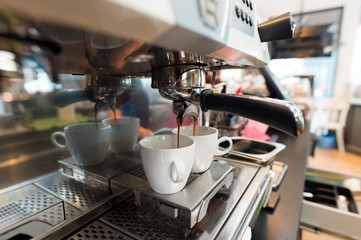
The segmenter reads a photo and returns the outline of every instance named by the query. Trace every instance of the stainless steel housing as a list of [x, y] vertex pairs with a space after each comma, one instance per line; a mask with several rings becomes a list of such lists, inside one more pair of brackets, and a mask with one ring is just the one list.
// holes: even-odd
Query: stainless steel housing
[[[261, 42], [257, 27], [257, 8], [241, 1], [231, 0], [218, 0], [180, 1], [176, 0], [144, 1], [79, 0], [75, 2], [71, 0], [29, 0], [25, 3], [20, 1], [0, 0], [0, 49], [15, 53], [14, 61], [18, 63], [21, 57], [35, 58], [53, 82], [62, 84], [46, 94], [39, 94], [36, 90], [25, 100], [21, 98], [8, 101], [19, 109], [25, 123], [34, 116], [43, 116], [49, 124], [54, 118], [64, 124], [67, 120], [61, 119], [63, 107], [79, 101], [97, 102], [88, 105], [98, 110], [105, 106], [115, 109], [116, 99], [127, 93], [135, 96], [135, 100], [125, 112], [141, 106], [139, 112], [151, 115], [146, 117], [156, 132], [166, 120], [173, 120], [170, 111], [181, 113], [176, 117], [198, 116], [198, 108], [191, 104], [201, 104], [202, 89], [206, 86], [205, 71], [232, 68], [264, 67], [268, 62], [267, 44]], [[2, 168], [7, 169], [29, 161], [25, 168], [26, 173], [38, 170], [37, 160], [42, 159], [41, 166], [58, 164], [59, 169], [38, 177], [0, 190], [0, 238], [10, 238], [21, 233], [27, 233], [36, 239], [118, 238], [129, 239], [153, 238], [160, 239], [239, 239], [254, 223], [262, 206], [267, 204], [273, 181], [273, 174], [269, 167], [220, 159], [214, 162], [211, 169], [201, 174], [195, 174], [185, 189], [174, 195], [160, 196], [151, 190], [140, 166], [140, 159], [137, 150], [130, 155], [109, 155], [103, 164], [93, 167], [78, 167], [70, 156], [52, 147], [49, 137], [54, 128], [35, 134], [30, 130], [21, 128], [25, 133], [3, 139], [1, 149], [7, 151]], [[10, 78], [18, 80], [26, 74], [20, 63], [15, 71], [2, 71], [1, 82], [7, 83]], [[159, 90], [161, 98], [149, 89], [144, 94], [145, 83]], [[236, 10], [242, 8], [249, 18], [245, 22]], [[281, 109], [298, 119], [297, 112], [285, 107]], [[259, 101], [262, 106], [271, 107], [275, 102]], [[93, 121], [94, 112], [86, 116], [85, 121]], [[163, 101], [161, 97], [174, 101], [173, 105]], [[208, 93], [203, 99], [211, 100], [213, 95]], [[249, 98], [238, 99], [248, 105]], [[79, 112], [89, 110], [80, 105]], [[209, 109], [217, 104], [204, 104]], [[38, 129], [35, 123], [29, 128]], [[147, 122], [142, 127], [149, 130]], [[25, 232], [30, 228], [35, 232]], [[41, 127], [47, 124], [40, 122]]]

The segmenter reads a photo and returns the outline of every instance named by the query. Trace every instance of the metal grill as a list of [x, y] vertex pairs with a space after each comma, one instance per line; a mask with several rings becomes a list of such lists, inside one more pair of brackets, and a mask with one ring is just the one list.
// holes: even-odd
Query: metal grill
[[[39, 216], [35, 219], [47, 222], [53, 226], [54, 226], [64, 221], [64, 217], [63, 206], [62, 204], [57, 204], [57, 205], [49, 209], [42, 212]], [[70, 220], [75, 218], [79, 215], [80, 211], [74, 207], [69, 204], [65, 204], [65, 211], [66, 219]]]
[[124, 234], [98, 221], [95, 221], [82, 229], [78, 232], [71, 236], [65, 239], [68, 240], [88, 240], [93, 239], [91, 240], [98, 239], [132, 239]]
[[9, 222], [17, 222], [23, 219], [29, 215], [29, 212], [25, 209], [20, 206], [16, 203], [15, 202], [11, 202], [11, 203], [4, 206], [0, 208], [0, 229], [3, 228], [4, 225]]
[[115, 208], [100, 218], [100, 220], [133, 237], [139, 239], [153, 239], [157, 240], [170, 239], [186, 239], [191, 230], [184, 225], [179, 221], [177, 219], [171, 218], [159, 212], [148, 206], [142, 206], [140, 207], [136, 205], [131, 201], [123, 201]]
[[54, 197], [54, 196], [39, 189], [38, 191], [29, 195], [24, 197], [23, 199], [19, 199], [18, 202], [19, 206], [21, 206], [24, 208], [28, 209], [29, 213], [33, 214], [51, 206], [61, 201], [60, 200], [60, 199]]
[[138, 166], [136, 167], [135, 167], [131, 169], [128, 171], [127, 172], [128, 174], [139, 177], [140, 178], [146, 178], [145, 173], [142, 166]]
[[[20, 188], [13, 191], [9, 193], [1, 194], [0, 199], [0, 230], [25, 219], [61, 202], [61, 199], [57, 198], [51, 194], [46, 192], [39, 188], [31, 184]], [[62, 206], [63, 205], [59, 204], [61, 208], [62, 212]], [[62, 221], [64, 218], [62, 215]]]
[[90, 186], [80, 182], [74, 179], [65, 177], [60, 174], [52, 177], [41, 181], [37, 183], [39, 185], [47, 189], [56, 195], [83, 211], [92, 207], [93, 207], [106, 198], [104, 197], [110, 194], [107, 191], [94, 188]]

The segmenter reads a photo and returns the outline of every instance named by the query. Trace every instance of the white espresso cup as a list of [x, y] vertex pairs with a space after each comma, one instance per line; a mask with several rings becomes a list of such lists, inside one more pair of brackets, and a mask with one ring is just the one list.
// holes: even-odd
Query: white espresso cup
[[110, 141], [110, 146], [109, 148], [111, 152], [118, 154], [124, 152], [129, 152], [134, 151], [134, 147], [137, 142], [139, 134], [140, 119], [133, 117], [123, 117], [119, 118], [108, 118], [103, 120], [102, 122], [111, 126]]
[[[102, 163], [105, 159], [107, 151], [109, 144], [109, 136], [111, 128], [110, 125], [99, 123], [97, 130], [96, 123], [80, 123], [78, 124], [71, 125], [64, 127], [64, 132], [54, 132], [51, 136], [51, 140], [55, 146], [63, 149], [67, 149], [70, 151], [73, 158], [79, 166], [91, 166], [96, 165]], [[65, 144], [60, 144], [56, 139], [57, 137], [61, 137], [65, 139]]]
[[348, 188], [349, 189], [354, 192], [358, 192], [361, 191], [361, 180], [356, 178], [348, 178], [346, 179], [345, 179], [343, 183], [344, 187]]
[[150, 186], [154, 191], [163, 194], [172, 194], [181, 191], [184, 187], [189, 177], [193, 165], [195, 150], [195, 144], [193, 139], [185, 136], [180, 136], [180, 147], [177, 149], [177, 136], [170, 134], [166, 135], [158, 135], [145, 138], [140, 141], [140, 155], [144, 171]]
[[[210, 166], [214, 156], [218, 156], [223, 155], [227, 153], [231, 150], [233, 143], [229, 137], [225, 136], [218, 139], [218, 131], [216, 128], [203, 126], [196, 126], [195, 132], [195, 136], [193, 136], [193, 125], [188, 126], [184, 126], [180, 127], [180, 135], [187, 136], [195, 140], [196, 147], [195, 158], [193, 166], [191, 172], [203, 172], [207, 170]], [[223, 150], [219, 150], [219, 144], [224, 141], [228, 141], [230, 143], [228, 148]], [[173, 128], [172, 132], [177, 135], [178, 130]]]

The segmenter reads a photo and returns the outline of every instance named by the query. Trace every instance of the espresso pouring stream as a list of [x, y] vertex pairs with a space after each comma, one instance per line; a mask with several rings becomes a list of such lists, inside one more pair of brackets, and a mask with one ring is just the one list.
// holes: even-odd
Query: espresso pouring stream
[[[97, 131], [98, 129], [98, 123], [97, 116], [99, 111], [98, 108], [94, 107], [94, 115], [96, 126]], [[112, 108], [113, 113], [114, 123], [116, 123], [116, 110]]]
[[[179, 142], [180, 136], [179, 138], [180, 134], [180, 128], [182, 120], [181, 118], [177, 118], [177, 131], [178, 129], [177, 134], [177, 148], [181, 147], [180, 146], [180, 140]], [[195, 120], [193, 123], [193, 136], [195, 136], [196, 124]]]

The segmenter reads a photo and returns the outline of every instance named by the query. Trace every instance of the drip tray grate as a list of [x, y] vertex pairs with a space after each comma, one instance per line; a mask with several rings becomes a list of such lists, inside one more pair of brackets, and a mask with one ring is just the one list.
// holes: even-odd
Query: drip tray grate
[[84, 240], [103, 239], [115, 239], [119, 240], [124, 239], [124, 240], [133, 239], [118, 231], [98, 221], [95, 221], [90, 224], [86, 226], [78, 232], [67, 238], [65, 239], [68, 240]]
[[[57, 204], [57, 205], [51, 208], [40, 213], [35, 219], [46, 222], [53, 226], [54, 226], [64, 221], [64, 214], [63, 205], [61, 204]], [[77, 217], [81, 212], [77, 209], [71, 205], [67, 203], [65, 203], [65, 211], [66, 219], [71, 220]]]
[[134, 204], [134, 201], [128, 200], [122, 202], [115, 208], [100, 218], [100, 220], [133, 237], [139, 239], [155, 239], [159, 240], [168, 239], [186, 239], [191, 231], [191, 229], [187, 227], [181, 222], [176, 219], [167, 216], [159, 212], [148, 206], [144, 205], [140, 207]]
[[10, 202], [12, 203], [6, 205], [2, 207], [0, 207], [0, 226], [7, 223], [8, 222], [17, 222], [25, 218], [30, 215], [29, 211], [28, 211], [20, 206], [20, 205], [14, 202]]
[[[43, 213], [49, 211], [49, 209], [53, 209], [55, 205], [61, 203], [61, 199], [60, 199], [36, 186], [31, 184], [25, 186], [6, 193], [0, 195], [0, 231], [12, 225], [22, 221], [32, 216], [36, 219], [42, 218], [37, 213]], [[62, 221], [64, 221], [64, 215], [61, 216]], [[62, 205], [60, 210], [63, 211]], [[46, 218], [45, 221], [50, 219]], [[49, 222], [51, 225], [51, 221], [46, 221]]]
[[110, 195], [108, 192], [102, 189], [97, 189], [88, 185], [71, 178], [66, 177], [60, 174], [43, 180], [36, 184], [44, 188], [63, 199], [67, 202], [78, 208], [82, 211], [84, 211], [94, 207], [99, 203], [103, 201], [106, 197]]
[[143, 169], [141, 167], [133, 169], [127, 173], [121, 174], [111, 179], [110, 185], [119, 188], [124, 187], [130, 189], [132, 189], [135, 194], [137, 203], [141, 202], [144, 204], [145, 202], [158, 211], [158, 210], [167, 215], [181, 220], [191, 228], [205, 217], [209, 203], [214, 196], [222, 189], [230, 187], [233, 180], [233, 167], [213, 162], [210, 167], [206, 172], [198, 174], [191, 174], [185, 187], [180, 191], [173, 194], [160, 194], [152, 190], [148, 182], [142, 173]]

